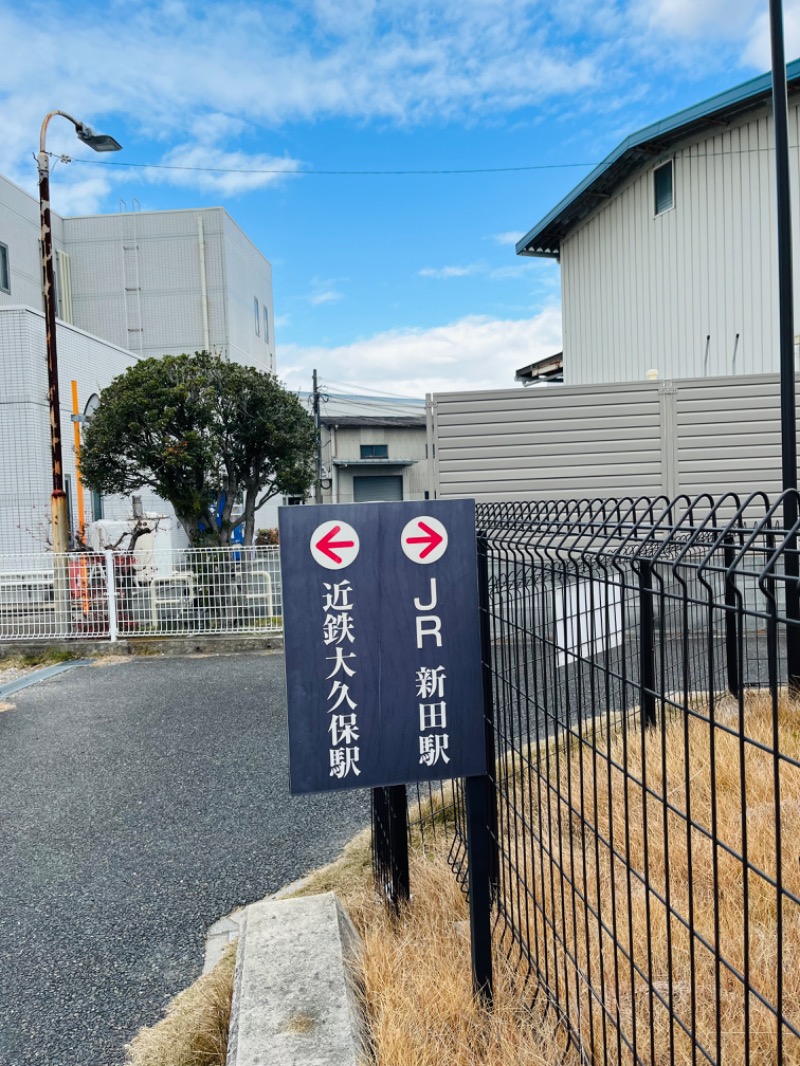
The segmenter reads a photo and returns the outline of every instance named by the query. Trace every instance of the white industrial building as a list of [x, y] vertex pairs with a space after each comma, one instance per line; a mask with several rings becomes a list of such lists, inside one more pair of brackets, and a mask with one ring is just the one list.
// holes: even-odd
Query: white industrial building
[[[74, 529], [79, 525], [73, 432], [72, 381], [77, 383], [79, 417], [84, 415], [102, 388], [139, 358], [207, 349], [238, 362], [271, 372], [275, 367], [271, 265], [222, 208], [156, 212], [137, 211], [75, 218], [52, 216], [56, 274], [61, 425], [67, 497]], [[38, 201], [0, 176], [0, 360], [3, 370], [3, 419], [0, 425], [0, 554], [47, 550], [49, 543], [51, 472], [47, 371], [40, 260]], [[131, 500], [98, 499], [86, 492], [83, 521], [123, 518], [133, 513]], [[164, 526], [176, 526], [168, 504], [142, 493], [144, 510], [165, 515]], [[182, 534], [175, 528], [176, 544], [184, 541]]]
[[[30, 307], [0, 307], [0, 356], [3, 368], [3, 417], [0, 421], [0, 454], [4, 479], [0, 485], [0, 554], [47, 551], [51, 542], [50, 496], [52, 488], [47, 371], [45, 357], [45, 325], [43, 313]], [[79, 524], [76, 460], [71, 417], [71, 381], [76, 380], [82, 388], [81, 414], [95, 402], [101, 388], [137, 360], [135, 356], [69, 324], [58, 322], [57, 331], [62, 410], [61, 424], [65, 489], [71, 530], [75, 532]], [[84, 495], [84, 521], [126, 519], [132, 515], [131, 501], [121, 497], [97, 497], [87, 490]], [[162, 532], [173, 534], [175, 545], [185, 543], [168, 504], [144, 489], [140, 495], [143, 511], [164, 516], [160, 521]]]
[[[435, 494], [441, 498], [471, 496], [479, 500], [554, 500], [714, 494], [780, 493], [781, 447], [776, 234], [776, 189], [770, 76], [762, 76], [631, 135], [517, 244], [518, 254], [556, 258], [562, 272], [563, 384], [545, 387], [436, 394], [431, 405]], [[789, 64], [789, 134], [792, 170], [795, 321], [800, 321], [800, 60]], [[561, 373], [562, 355], [558, 353], [518, 370], [517, 381], [539, 385]]]
[[[561, 266], [564, 382], [568, 385], [642, 381], [654, 370], [661, 379], [776, 373], [779, 360], [775, 237], [776, 233], [776, 190], [770, 75], [763, 75], [631, 135], [517, 244], [519, 254], [556, 258]], [[789, 64], [789, 134], [792, 170], [795, 318], [800, 320], [800, 60]]]

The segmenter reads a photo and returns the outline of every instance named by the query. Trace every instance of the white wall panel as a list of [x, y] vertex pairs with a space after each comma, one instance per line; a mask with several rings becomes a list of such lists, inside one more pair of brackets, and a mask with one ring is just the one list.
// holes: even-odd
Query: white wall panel
[[[45, 331], [43, 314], [24, 308], [0, 308], [0, 351], [4, 374], [4, 414], [0, 422], [0, 554], [48, 550], [50, 539], [50, 497], [52, 486]], [[136, 356], [64, 323], [57, 326], [62, 445], [64, 472], [77, 487], [71, 400], [71, 380], [77, 380], [80, 411], [93, 393], [98, 393], [136, 360]], [[105, 517], [129, 517], [132, 513], [130, 498], [109, 497], [104, 500]], [[175, 517], [172, 508], [149, 491], [142, 491], [144, 509]], [[91, 496], [85, 492], [85, 520], [91, 520]], [[77, 491], [73, 491], [73, 514], [77, 524]]]
[[[26, 305], [38, 309], [42, 307], [41, 259], [39, 250], [40, 226], [38, 201], [8, 180], [0, 176], [0, 241], [9, 248], [10, 282], [10, 293], [0, 292], [0, 308], [6, 306]], [[53, 243], [55, 249], [64, 250], [62, 219], [53, 212], [52, 217]], [[57, 195], [55, 184], [52, 191]]]
[[[238, 362], [255, 365], [263, 371], [275, 370], [274, 320], [271, 265], [227, 214], [224, 221], [226, 285], [230, 358]], [[264, 338], [263, 309], [266, 305], [269, 322], [269, 339]], [[255, 298], [259, 303], [259, 330], [256, 334], [254, 307]]]

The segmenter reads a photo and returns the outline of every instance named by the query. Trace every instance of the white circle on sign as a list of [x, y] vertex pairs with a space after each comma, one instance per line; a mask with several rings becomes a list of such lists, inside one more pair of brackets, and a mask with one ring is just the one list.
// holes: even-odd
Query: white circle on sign
[[335, 520], [331, 520], [322, 524], [315, 529], [310, 541], [311, 554], [317, 563], [330, 570], [343, 569], [352, 564], [359, 553], [360, 543], [355, 529], [349, 524]]
[[438, 519], [428, 516], [419, 516], [406, 523], [401, 535], [401, 544], [403, 552], [411, 561], [425, 565], [438, 561], [446, 552], [448, 545], [448, 536], [445, 526]]

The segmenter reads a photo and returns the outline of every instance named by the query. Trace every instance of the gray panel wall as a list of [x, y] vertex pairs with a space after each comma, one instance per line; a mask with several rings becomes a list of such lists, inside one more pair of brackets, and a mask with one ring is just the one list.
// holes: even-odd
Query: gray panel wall
[[433, 399], [436, 492], [442, 498], [468, 496], [478, 500], [559, 499], [621, 496], [734, 491], [744, 495], [761, 488], [773, 496], [780, 488], [779, 378], [775, 374], [601, 386], [567, 386], [436, 395]]

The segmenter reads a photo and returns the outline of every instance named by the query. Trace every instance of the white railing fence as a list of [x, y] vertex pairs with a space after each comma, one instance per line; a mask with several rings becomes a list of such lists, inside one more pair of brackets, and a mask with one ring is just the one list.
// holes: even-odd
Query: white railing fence
[[264, 634], [282, 631], [282, 596], [278, 547], [238, 547], [134, 551], [77, 552], [58, 557], [50, 553], [0, 556], [0, 641], [55, 639], [121, 639], [158, 636], [246, 633]]

